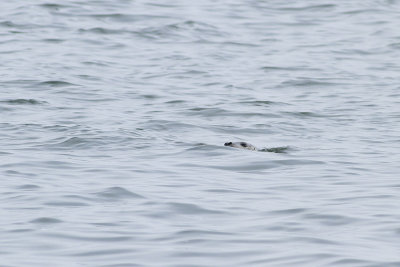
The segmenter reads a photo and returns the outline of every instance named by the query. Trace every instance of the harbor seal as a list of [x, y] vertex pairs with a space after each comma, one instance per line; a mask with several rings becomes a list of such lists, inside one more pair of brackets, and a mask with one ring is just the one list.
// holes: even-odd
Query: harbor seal
[[236, 148], [247, 149], [247, 150], [263, 152], [282, 153], [287, 153], [287, 151], [289, 148], [288, 146], [276, 147], [269, 148], [265, 148], [259, 149], [252, 145], [246, 142], [226, 142], [224, 145], [224, 146], [228, 146]]
[[248, 143], [244, 142], [228, 142], [224, 144], [224, 146], [228, 146], [238, 148], [246, 149], [255, 151], [259, 150], [256, 147]]

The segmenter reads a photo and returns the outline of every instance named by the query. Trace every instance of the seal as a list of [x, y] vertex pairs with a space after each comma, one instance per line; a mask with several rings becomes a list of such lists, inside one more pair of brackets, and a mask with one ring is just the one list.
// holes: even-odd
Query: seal
[[244, 142], [228, 142], [224, 144], [224, 146], [228, 146], [238, 148], [250, 150], [257, 151], [258, 149], [254, 146], [248, 143]]
[[289, 146], [275, 147], [269, 148], [265, 148], [259, 149], [252, 145], [246, 142], [228, 142], [223, 145], [227, 146], [244, 149], [255, 151], [263, 152], [282, 153], [287, 153], [287, 149], [288, 151], [290, 148]]

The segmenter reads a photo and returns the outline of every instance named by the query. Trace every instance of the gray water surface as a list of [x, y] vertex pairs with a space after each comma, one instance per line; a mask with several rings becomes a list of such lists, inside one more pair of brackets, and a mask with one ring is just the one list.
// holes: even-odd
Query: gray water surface
[[[106, 266], [110, 267], [143, 266], [400, 266], [400, 182], [399, 178], [400, 122], [400, 1], [261, 1], [246, 0], [220, 1], [68, 0], [60, 2], [38, 1], [4, 1], [0, 9], [0, 227], [0, 266]], [[246, 141], [268, 152], [247, 151], [223, 146], [227, 141]], [[285, 153], [273, 153], [267, 150], [287, 146]]]

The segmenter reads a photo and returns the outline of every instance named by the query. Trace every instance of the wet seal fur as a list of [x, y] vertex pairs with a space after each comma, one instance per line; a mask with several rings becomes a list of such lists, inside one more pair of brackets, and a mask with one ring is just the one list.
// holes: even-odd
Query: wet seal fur
[[290, 148], [287, 146], [283, 147], [267, 148], [259, 149], [252, 145], [246, 142], [227, 142], [223, 145], [226, 146], [237, 148], [250, 150], [255, 151], [265, 152], [282, 153], [286, 153], [286, 149], [287, 150]]
[[228, 142], [223, 145], [228, 146], [238, 148], [246, 149], [255, 151], [259, 150], [256, 147], [248, 143], [244, 142]]

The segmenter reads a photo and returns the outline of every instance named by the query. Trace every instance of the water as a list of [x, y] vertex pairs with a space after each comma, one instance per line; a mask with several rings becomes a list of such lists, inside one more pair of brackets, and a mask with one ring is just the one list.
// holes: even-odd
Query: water
[[[5, 1], [0, 7], [0, 81], [0, 171], [1, 175], [0, 266], [310, 266], [400, 266], [400, 183], [399, 179], [400, 117], [400, 68], [399, 1], [299, 1], [295, 2], [238, 0], [232, 1], [81, 1], [38, 1]], [[247, 141], [265, 151], [261, 152], [243, 150], [222, 146], [228, 141]]]

